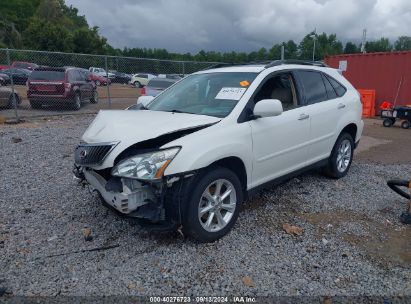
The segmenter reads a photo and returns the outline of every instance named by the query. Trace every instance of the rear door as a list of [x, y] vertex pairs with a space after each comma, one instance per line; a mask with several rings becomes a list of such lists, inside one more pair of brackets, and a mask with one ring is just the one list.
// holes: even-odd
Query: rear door
[[307, 113], [310, 117], [310, 143], [307, 156], [308, 163], [313, 163], [327, 158], [330, 154], [336, 139], [339, 117], [343, 116], [344, 108], [341, 100], [331, 85], [322, 72], [314, 70], [300, 70], [296, 72], [300, 84], [304, 93]]
[[82, 97], [82, 99], [86, 99], [91, 97], [91, 90], [90, 85], [86, 80], [86, 78], [82, 71], [80, 70], [74, 69], [76, 70], [72, 70], [75, 80], [78, 85], [80, 89], [80, 93]]

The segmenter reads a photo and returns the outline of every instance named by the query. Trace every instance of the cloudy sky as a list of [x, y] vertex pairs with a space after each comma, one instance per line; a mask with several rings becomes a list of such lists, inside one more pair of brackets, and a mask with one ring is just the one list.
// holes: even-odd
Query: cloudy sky
[[343, 41], [350, 40], [360, 42], [363, 28], [367, 28], [368, 39], [386, 37], [392, 41], [401, 35], [411, 35], [411, 0], [405, 0], [115, 0], [66, 0], [66, 4], [71, 4], [79, 9], [80, 13], [85, 15], [90, 25], [100, 27], [100, 31], [114, 47], [139, 47], [164, 48], [176, 52], [196, 52], [202, 49], [209, 51], [251, 51], [264, 47], [269, 48], [275, 43], [291, 39], [298, 41], [306, 34], [316, 28], [317, 32], [336, 33], [338, 38]]

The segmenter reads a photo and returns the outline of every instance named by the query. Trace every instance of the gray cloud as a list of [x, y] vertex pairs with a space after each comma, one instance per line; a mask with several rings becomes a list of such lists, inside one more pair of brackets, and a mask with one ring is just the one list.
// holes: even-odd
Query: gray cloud
[[411, 35], [411, 1], [407, 0], [278, 0], [206, 0], [149, 0], [145, 1], [120, 0], [116, 1], [102, 0], [96, 1], [66, 0], [66, 4], [71, 4], [79, 9], [80, 13], [85, 15], [90, 25], [99, 26], [101, 34], [108, 38], [109, 43], [116, 47], [140, 47], [163, 48], [178, 52], [196, 52], [202, 49], [218, 51], [249, 51], [264, 47], [269, 48], [275, 43], [292, 39], [299, 41], [306, 34], [316, 28], [317, 32], [336, 33], [338, 38], [343, 41], [352, 40], [357, 42], [361, 40], [362, 28], [367, 28], [369, 39], [384, 37], [395, 39], [401, 35]]

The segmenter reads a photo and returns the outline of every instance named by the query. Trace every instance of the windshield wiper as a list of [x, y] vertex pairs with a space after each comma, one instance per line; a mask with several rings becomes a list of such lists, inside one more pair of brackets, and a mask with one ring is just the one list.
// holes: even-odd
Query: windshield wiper
[[188, 112], [184, 112], [180, 110], [172, 109], [174, 110], [170, 110], [166, 112], [177, 113], [186, 113]]

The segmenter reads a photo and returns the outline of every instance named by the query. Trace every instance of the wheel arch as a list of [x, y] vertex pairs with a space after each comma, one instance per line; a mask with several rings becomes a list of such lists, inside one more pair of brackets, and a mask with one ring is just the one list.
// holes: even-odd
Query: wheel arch
[[214, 166], [217, 166], [226, 168], [233, 172], [235, 174], [236, 174], [240, 181], [242, 188], [243, 193], [243, 197], [245, 197], [247, 190], [247, 173], [245, 165], [243, 161], [238, 157], [234, 156], [229, 156], [231, 157], [226, 157], [215, 161], [206, 167], [204, 168], [210, 168]]
[[344, 133], [346, 133], [350, 134], [353, 139], [354, 142], [356, 142], [357, 133], [358, 129], [357, 125], [354, 123], [350, 123], [344, 127], [339, 134], [339, 136]]

